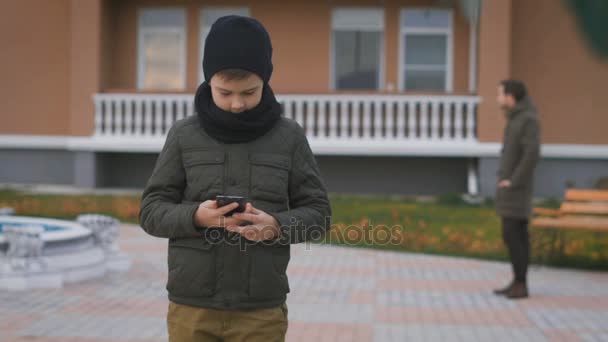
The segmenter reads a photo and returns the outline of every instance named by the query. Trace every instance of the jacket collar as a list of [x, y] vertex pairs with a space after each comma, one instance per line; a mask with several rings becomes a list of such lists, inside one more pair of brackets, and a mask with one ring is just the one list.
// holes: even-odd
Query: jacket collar
[[517, 103], [514, 107], [509, 110], [507, 110], [507, 116], [509, 119], [513, 119], [516, 115], [524, 111], [529, 110], [534, 110], [534, 105], [531, 100], [528, 96], [527, 96]]

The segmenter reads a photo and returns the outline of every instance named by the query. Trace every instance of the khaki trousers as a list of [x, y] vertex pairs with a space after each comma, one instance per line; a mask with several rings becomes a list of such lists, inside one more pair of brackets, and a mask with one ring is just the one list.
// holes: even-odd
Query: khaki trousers
[[286, 303], [274, 308], [245, 310], [222, 310], [194, 307], [175, 303], [170, 301], [167, 318], [169, 342], [197, 342], [218, 341], [237, 342], [246, 341], [281, 342], [285, 340], [288, 324], [288, 313]]

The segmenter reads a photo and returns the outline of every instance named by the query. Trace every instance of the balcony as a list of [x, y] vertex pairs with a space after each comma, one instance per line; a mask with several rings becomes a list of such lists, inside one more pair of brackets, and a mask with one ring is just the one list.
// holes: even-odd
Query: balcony
[[[303, 127], [313, 150], [316, 154], [335, 155], [415, 155], [424, 156], [441, 155], [468, 156], [477, 145], [477, 109], [480, 99], [475, 96], [448, 96], [373, 95], [277, 95], [284, 109], [285, 116], [295, 120]], [[110, 94], [103, 93], [94, 95], [95, 111], [95, 132], [90, 142], [104, 150], [157, 152], [161, 148], [168, 130], [175, 121], [194, 114], [192, 94]]]

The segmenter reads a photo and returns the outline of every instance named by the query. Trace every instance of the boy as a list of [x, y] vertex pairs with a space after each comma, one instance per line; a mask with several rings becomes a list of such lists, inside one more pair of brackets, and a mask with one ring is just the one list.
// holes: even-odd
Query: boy
[[[331, 211], [324, 184], [303, 130], [297, 123], [281, 116], [281, 108], [268, 83], [273, 70], [271, 39], [262, 25], [254, 19], [237, 16], [227, 16], [219, 19], [213, 24], [205, 43], [203, 66], [206, 81], [196, 90], [195, 105], [197, 115], [176, 122], [172, 127], [142, 196], [140, 220], [142, 228], [153, 236], [169, 238], [168, 259], [169, 272], [167, 286], [170, 301], [167, 319], [170, 341], [283, 341], [287, 330], [287, 309], [285, 302], [289, 288], [286, 271], [290, 256], [289, 244], [302, 242], [320, 236], [329, 228]], [[220, 207], [215, 199], [217, 195], [243, 196], [248, 200], [244, 212], [231, 214], [239, 205], [234, 203]]]

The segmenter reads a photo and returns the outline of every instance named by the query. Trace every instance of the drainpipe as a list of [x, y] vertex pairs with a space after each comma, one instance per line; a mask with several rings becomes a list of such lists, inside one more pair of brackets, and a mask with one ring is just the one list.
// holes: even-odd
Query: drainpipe
[[460, 8], [469, 21], [469, 93], [474, 94], [477, 92], [477, 72], [478, 64], [477, 66], [478, 43], [478, 29], [479, 17], [481, 12], [482, 0], [459, 0]]
[[[477, 94], [478, 88], [477, 82], [478, 80], [478, 50], [479, 28], [479, 19], [481, 11], [482, 0], [458, 0], [461, 10], [467, 18], [469, 22], [469, 79], [468, 88], [470, 94]], [[468, 170], [467, 185], [468, 195], [475, 197], [479, 196], [479, 181], [478, 158], [471, 158], [468, 162]]]

